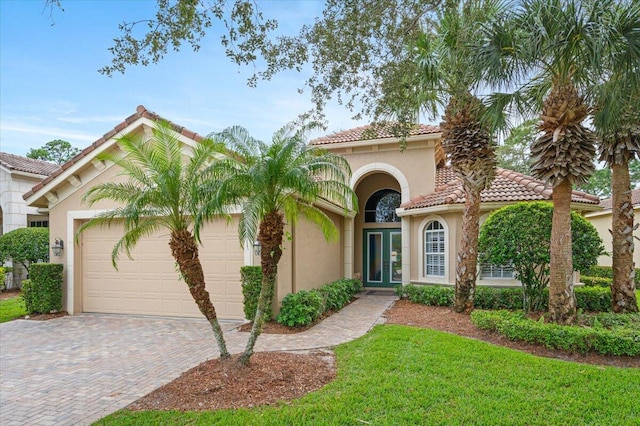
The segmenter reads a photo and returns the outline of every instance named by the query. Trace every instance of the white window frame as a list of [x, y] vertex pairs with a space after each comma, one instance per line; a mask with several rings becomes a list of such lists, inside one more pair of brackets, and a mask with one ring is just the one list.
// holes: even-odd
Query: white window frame
[[[433, 283], [449, 283], [449, 251], [450, 247], [449, 234], [449, 229], [447, 221], [439, 215], [430, 215], [422, 220], [419, 226], [418, 251], [418, 282]], [[444, 275], [426, 275], [426, 255], [425, 246], [426, 248], [425, 234], [428, 224], [435, 221], [437, 222], [442, 226], [444, 233]]]
[[[513, 266], [509, 265], [479, 264], [480, 272], [480, 280], [515, 280]], [[490, 269], [490, 273], [485, 275], [484, 271], [487, 269]]]

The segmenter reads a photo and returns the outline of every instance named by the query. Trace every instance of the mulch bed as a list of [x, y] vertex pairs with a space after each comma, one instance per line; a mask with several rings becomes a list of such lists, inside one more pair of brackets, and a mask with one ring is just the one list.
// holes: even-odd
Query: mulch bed
[[335, 361], [332, 353], [317, 351], [307, 354], [299, 354], [283, 352], [260, 352], [253, 355], [249, 366], [243, 367], [237, 361], [239, 354], [225, 360], [218, 359], [207, 361], [182, 374], [179, 378], [147, 395], [131, 404], [127, 408], [134, 411], [145, 410], [170, 410], [195, 411], [272, 405], [284, 400], [295, 399], [320, 388], [335, 378]]
[[[334, 379], [336, 374], [334, 357], [329, 351], [315, 351], [308, 354], [280, 352], [261, 352], [254, 354], [249, 367], [240, 367], [236, 356], [224, 361], [217, 359], [207, 361], [184, 373], [172, 382], [154, 391], [127, 407], [131, 410], [212, 410], [226, 408], [251, 407], [262, 405], [273, 405], [279, 402], [293, 399], [320, 388]], [[608, 356], [596, 354], [574, 354], [519, 342], [513, 342], [495, 333], [478, 329], [472, 324], [468, 315], [459, 314], [447, 307], [434, 307], [415, 304], [405, 300], [400, 300], [384, 313], [387, 323], [434, 329], [484, 341], [541, 356], [588, 364], [640, 368], [640, 358]], [[290, 333], [299, 331], [276, 323], [267, 323], [263, 332]]]
[[39, 313], [28, 315], [20, 318], [23, 319], [37, 321], [44, 321], [61, 317], [68, 316], [68, 312], [64, 311], [59, 311], [61, 312], [49, 313]]

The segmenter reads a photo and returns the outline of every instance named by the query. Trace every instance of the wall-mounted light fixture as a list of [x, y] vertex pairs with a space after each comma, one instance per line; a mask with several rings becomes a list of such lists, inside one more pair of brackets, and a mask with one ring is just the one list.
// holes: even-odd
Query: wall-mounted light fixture
[[51, 248], [54, 255], [55, 256], [61, 256], [64, 248], [64, 244], [62, 239], [61, 238], [57, 238], [54, 240], [54, 244]]
[[258, 241], [254, 241], [253, 247], [254, 249], [254, 255], [259, 256], [261, 255], [261, 243]]

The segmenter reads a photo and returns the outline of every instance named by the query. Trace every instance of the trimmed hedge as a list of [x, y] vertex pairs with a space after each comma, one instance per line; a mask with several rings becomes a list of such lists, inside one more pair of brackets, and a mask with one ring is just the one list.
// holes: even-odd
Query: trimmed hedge
[[282, 301], [280, 312], [276, 320], [280, 323], [291, 327], [298, 326], [305, 326], [310, 324], [317, 320], [324, 312], [331, 310], [335, 311], [339, 310], [349, 303], [354, 296], [362, 289], [362, 284], [360, 280], [344, 278], [322, 286], [318, 289], [308, 291], [302, 290], [296, 293], [287, 294]]
[[402, 298], [405, 298], [413, 302], [431, 306], [450, 306], [453, 304], [454, 296], [454, 288], [446, 286], [435, 286], [427, 285], [423, 286], [407, 285], [398, 285], [394, 290], [397, 295]]
[[501, 311], [488, 311], [476, 310], [471, 313], [471, 320], [479, 328], [498, 332], [511, 340], [515, 340], [544, 345], [549, 348], [581, 353], [594, 352], [607, 355], [617, 355], [636, 356], [640, 355], [640, 331], [630, 328], [606, 328], [566, 326], [545, 323], [542, 316], [540, 322], [525, 318], [523, 313], [500, 310]]
[[47, 313], [61, 310], [62, 306], [63, 264], [37, 263], [30, 266], [30, 279], [23, 281], [23, 296], [28, 314], [39, 313]]
[[[245, 318], [250, 321], [254, 320], [257, 309], [259, 297], [261, 289], [262, 279], [262, 272], [260, 266], [244, 266], [240, 268], [244, 310]], [[264, 320], [269, 321], [273, 316], [272, 304], [269, 304], [265, 313], [264, 314]], [[268, 299], [273, 300], [273, 289]]]
[[[479, 309], [495, 310], [499, 309], [522, 310], [522, 288], [507, 288], [477, 287], [474, 306]], [[413, 302], [434, 306], [449, 306], [453, 304], [454, 294], [454, 287], [423, 285], [425, 286], [406, 285], [396, 287], [396, 294]], [[599, 287], [576, 287], [574, 290], [578, 308], [587, 311], [611, 312], [611, 292], [609, 288]], [[544, 289], [545, 302], [541, 310], [548, 310], [548, 289]]]
[[592, 287], [596, 286], [601, 287], [610, 287], [612, 282], [612, 278], [601, 277], [595, 276], [581, 276], [581, 282], [586, 286]]
[[[581, 272], [581, 274], [590, 277], [596, 277], [613, 279], [613, 272], [612, 267], [608, 266], [600, 266], [596, 265], [589, 268]], [[636, 286], [640, 285], [640, 268], [635, 268], [635, 276], [634, 280], [636, 284]]]

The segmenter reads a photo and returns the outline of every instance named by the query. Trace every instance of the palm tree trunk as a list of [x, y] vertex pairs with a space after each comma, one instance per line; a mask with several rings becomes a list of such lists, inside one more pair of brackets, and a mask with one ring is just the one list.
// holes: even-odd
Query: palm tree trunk
[[462, 239], [461, 248], [457, 256], [454, 308], [456, 312], [461, 312], [470, 313], [473, 308], [476, 284], [477, 269], [479, 221], [480, 211], [480, 189], [469, 183], [465, 183], [465, 205], [463, 214], [462, 231]]
[[635, 274], [633, 256], [634, 249], [633, 238], [634, 216], [631, 195], [630, 177], [629, 173], [628, 162], [624, 164], [618, 164], [614, 162], [612, 166], [612, 230], [613, 252], [612, 256], [613, 274], [613, 281], [611, 289], [612, 297], [612, 308], [615, 313], [639, 312], [635, 293]]
[[210, 324], [217, 342], [221, 358], [228, 358], [230, 355], [227, 349], [222, 330], [218, 321], [215, 308], [205, 287], [205, 281], [202, 266], [198, 254], [198, 246], [191, 232], [185, 229], [180, 231], [173, 231], [171, 234], [171, 239], [169, 244], [179, 269], [181, 275], [188, 287], [190, 292], [200, 311], [203, 314]]
[[264, 320], [264, 314], [269, 304], [272, 303], [268, 295], [272, 294], [272, 290], [277, 280], [277, 266], [282, 254], [282, 243], [284, 232], [284, 218], [281, 212], [273, 212], [266, 215], [260, 224], [258, 238], [261, 245], [261, 260], [262, 278], [261, 289], [255, 317], [248, 341], [245, 350], [238, 361], [243, 365], [247, 365], [253, 353], [254, 346], [258, 338], [261, 333]]
[[549, 292], [549, 312], [551, 321], [560, 324], [574, 324], [577, 318], [575, 297], [573, 287], [572, 237], [571, 232], [571, 206], [572, 186], [569, 180], [565, 179], [553, 189], [553, 201], [554, 205], [550, 246], [550, 269]]

